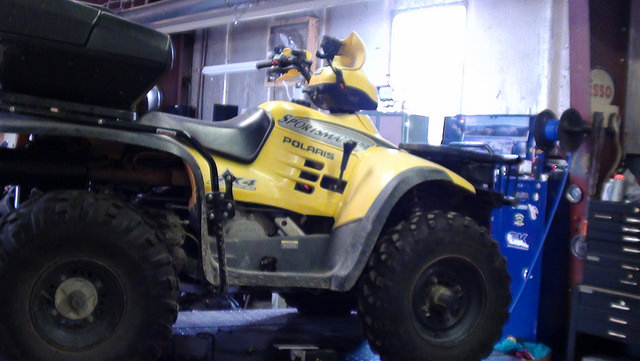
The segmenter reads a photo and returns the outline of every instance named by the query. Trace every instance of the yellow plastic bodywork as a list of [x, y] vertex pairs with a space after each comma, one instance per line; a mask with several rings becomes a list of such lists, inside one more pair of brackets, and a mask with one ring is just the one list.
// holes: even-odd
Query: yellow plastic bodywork
[[[357, 33], [353, 32], [342, 41], [343, 45], [339, 53], [333, 60], [333, 66], [342, 71], [344, 82], [346, 86], [360, 90], [375, 102], [377, 102], [377, 89], [368, 79], [362, 69], [364, 63], [366, 58], [366, 49], [364, 43]], [[336, 83], [336, 77], [332, 68], [327, 66], [319, 69], [313, 74], [309, 82], [309, 87], [312, 88], [320, 85]]]
[[[335, 227], [363, 218], [383, 189], [401, 173], [410, 169], [423, 168], [438, 169], [447, 174], [453, 183], [475, 194], [475, 188], [461, 177], [441, 166], [400, 150], [383, 139], [369, 118], [360, 114], [327, 114], [295, 103], [275, 101], [260, 105], [273, 119], [275, 124], [257, 158], [250, 165], [236, 162], [219, 155], [213, 155], [220, 175], [227, 169], [239, 179], [234, 184], [233, 195], [237, 202], [256, 204], [284, 209], [304, 215], [333, 217]], [[357, 33], [353, 33], [343, 40], [343, 47], [334, 59], [334, 66], [342, 71], [346, 86], [360, 89], [373, 100], [377, 100], [376, 88], [369, 82], [361, 68], [365, 59], [365, 47]], [[343, 151], [342, 144], [347, 139], [358, 140], [358, 145], [351, 155], [343, 177], [346, 185], [343, 194], [320, 185], [324, 176], [339, 178]], [[320, 68], [312, 77], [308, 85], [332, 84], [336, 82], [335, 74], [330, 67]], [[206, 161], [193, 151], [193, 155], [197, 158], [204, 177], [207, 192], [211, 191], [211, 179], [206, 179], [209, 169]], [[222, 190], [225, 186], [220, 177], [218, 182]], [[317, 164], [316, 168], [309, 166], [308, 161]], [[291, 49], [285, 49], [285, 55], [290, 54]]]
[[[358, 89], [364, 93], [373, 100], [377, 102], [377, 88], [371, 83], [370, 83], [363, 70], [359, 68], [359, 70], [350, 71], [342, 70], [345, 85], [349, 87]], [[336, 77], [333, 71], [330, 67], [324, 67], [319, 69], [314, 73], [309, 82], [309, 87], [312, 88], [315, 86], [327, 84], [332, 84], [336, 83]]]
[[[327, 175], [338, 179], [343, 151], [340, 147], [305, 136], [299, 132], [284, 127], [278, 122], [287, 116], [309, 119], [331, 125], [343, 127], [346, 132], [355, 131], [367, 135], [384, 142], [368, 117], [356, 114], [330, 115], [294, 103], [276, 102], [263, 103], [260, 107], [270, 113], [275, 121], [274, 127], [257, 158], [250, 164], [242, 164], [213, 154], [220, 174], [227, 169], [239, 178], [234, 185], [233, 193], [236, 202], [251, 203], [280, 208], [306, 215], [331, 217], [335, 219], [334, 227], [362, 218], [385, 186], [401, 172], [416, 167], [428, 167], [440, 169], [446, 172], [455, 184], [474, 193], [474, 187], [465, 180], [454, 173], [436, 164], [411, 155], [392, 146], [383, 144], [371, 147], [365, 150], [356, 150], [352, 153], [343, 177], [347, 184], [343, 194], [320, 187], [322, 176]], [[209, 173], [206, 161], [193, 152], [194, 156], [198, 157], [202, 173], [206, 177]], [[313, 192], [308, 194], [294, 189], [297, 182], [313, 188]], [[319, 176], [315, 182], [299, 178], [303, 171]], [[322, 169], [318, 170], [304, 166], [307, 159], [323, 165]], [[210, 179], [204, 179], [208, 192], [211, 185]], [[224, 183], [219, 180], [220, 188], [224, 189]]]
[[352, 32], [349, 36], [342, 40], [343, 45], [338, 54], [334, 57], [334, 61], [333, 63], [335, 67], [345, 70], [359, 70], [364, 64], [366, 57], [366, 49], [364, 43], [360, 37], [356, 32]]
[[462, 177], [439, 165], [415, 156], [401, 150], [378, 147], [374, 147], [359, 155], [360, 163], [359, 171], [351, 178], [350, 184], [345, 191], [345, 195], [340, 205], [339, 210], [335, 215], [336, 225], [341, 225], [362, 218], [371, 206], [382, 189], [400, 173], [413, 168], [422, 167], [436, 168], [445, 172], [451, 179], [453, 183], [475, 193], [475, 188]]

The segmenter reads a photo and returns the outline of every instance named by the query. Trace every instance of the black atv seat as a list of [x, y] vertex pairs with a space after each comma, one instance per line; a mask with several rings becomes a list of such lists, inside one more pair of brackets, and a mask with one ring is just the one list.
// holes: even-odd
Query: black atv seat
[[251, 163], [256, 159], [269, 134], [274, 122], [268, 113], [262, 109], [252, 109], [234, 118], [225, 121], [215, 122], [207, 122], [170, 114], [157, 112], [148, 113], [139, 120], [140, 124], [170, 129], [181, 130], [193, 137], [205, 147], [214, 153], [230, 158], [243, 163]]

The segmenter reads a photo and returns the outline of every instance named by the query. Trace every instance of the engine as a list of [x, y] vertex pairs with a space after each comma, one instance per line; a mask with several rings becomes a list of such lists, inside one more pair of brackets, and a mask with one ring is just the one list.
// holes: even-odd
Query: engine
[[278, 231], [278, 228], [272, 218], [264, 214], [249, 210], [238, 208], [234, 217], [223, 224], [224, 236], [226, 240], [240, 240], [265, 238], [276, 235]]

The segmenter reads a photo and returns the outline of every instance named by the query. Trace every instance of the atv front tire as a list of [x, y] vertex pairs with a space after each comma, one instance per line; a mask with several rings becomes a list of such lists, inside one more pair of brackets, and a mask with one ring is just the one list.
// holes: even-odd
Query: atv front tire
[[510, 277], [497, 245], [489, 236], [486, 230], [480, 227], [471, 219], [452, 212], [446, 214], [438, 211], [427, 213], [415, 211], [409, 218], [385, 233], [381, 238], [361, 278], [358, 288], [359, 312], [364, 330], [372, 349], [380, 354], [384, 361], [477, 361], [487, 356], [500, 337], [502, 328], [509, 316], [508, 309], [511, 298], [509, 291]]
[[59, 191], [46, 194], [40, 198], [29, 201], [3, 218], [0, 225], [0, 350], [9, 360], [86, 361], [151, 360], [157, 358], [170, 335], [177, 313], [178, 283], [169, 253], [160, 232], [133, 208], [112, 198], [79, 191]]

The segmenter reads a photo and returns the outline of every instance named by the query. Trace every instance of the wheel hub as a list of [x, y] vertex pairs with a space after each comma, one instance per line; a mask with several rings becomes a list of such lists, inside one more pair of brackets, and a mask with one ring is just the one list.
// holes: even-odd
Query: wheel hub
[[442, 342], [459, 337], [469, 331], [476, 322], [485, 306], [486, 292], [484, 288], [484, 282], [478, 270], [469, 262], [461, 257], [450, 256], [438, 260], [429, 265], [416, 280], [413, 287], [412, 296], [413, 315], [415, 324], [422, 336], [429, 340]]
[[99, 261], [83, 258], [69, 258], [59, 261], [42, 272], [33, 287], [29, 307], [34, 326], [41, 336], [50, 343], [68, 350], [81, 350], [86, 349], [110, 337], [125, 313], [126, 296], [122, 282], [112, 269]]
[[[452, 312], [458, 309], [460, 305], [461, 290], [460, 287], [459, 286], [452, 288], [440, 285], [435, 286], [430, 288], [428, 292], [428, 301], [426, 304], [426, 308], [434, 307], [441, 308]], [[456, 290], [460, 290], [460, 291], [456, 292]]]
[[442, 331], [456, 324], [464, 314], [466, 306], [463, 300], [463, 296], [462, 287], [450, 278], [431, 276], [424, 290], [423, 298], [423, 304], [421, 308], [422, 313], [417, 315], [421, 323], [427, 327], [435, 331]]
[[60, 284], [55, 293], [55, 309], [63, 316], [72, 320], [80, 320], [86, 318], [92, 314], [95, 309], [98, 302], [98, 294], [95, 286], [89, 280], [79, 277], [75, 277], [66, 280]]

